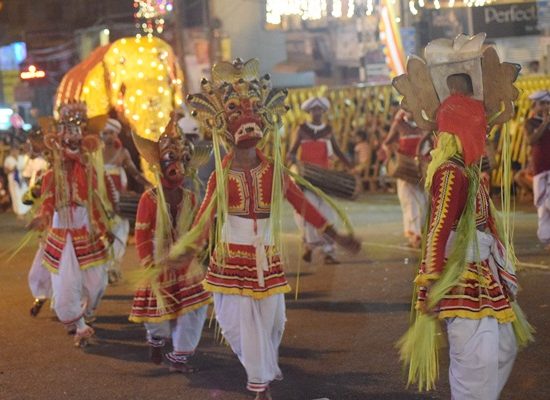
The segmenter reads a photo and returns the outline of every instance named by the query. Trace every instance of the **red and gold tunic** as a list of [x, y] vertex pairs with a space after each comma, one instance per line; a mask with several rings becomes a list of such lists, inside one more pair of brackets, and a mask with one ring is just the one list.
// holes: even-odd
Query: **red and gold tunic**
[[[249, 296], [259, 299], [275, 294], [289, 292], [290, 288], [286, 279], [280, 257], [266, 231], [271, 210], [271, 202], [274, 165], [259, 151], [257, 152], [261, 162], [257, 167], [243, 171], [229, 170], [227, 187], [228, 199], [228, 219], [224, 221], [222, 242], [227, 243], [228, 253], [222, 261], [214, 254], [211, 260], [205, 280], [205, 288], [212, 292]], [[309, 203], [300, 189], [289, 177], [285, 176], [283, 189], [285, 197], [299, 214], [308, 222], [323, 232], [328, 225], [325, 218]], [[195, 221], [198, 221], [212, 200], [216, 189], [216, 177], [214, 172], [208, 181], [207, 192]], [[261, 237], [259, 244], [263, 247], [259, 252], [254, 240]], [[259, 277], [259, 264], [266, 266]], [[224, 164], [228, 164], [231, 159], [231, 154], [224, 159]], [[267, 257], [263, 260], [257, 257]]]
[[[150, 286], [141, 287], [136, 290], [129, 320], [133, 322], [160, 322], [174, 319], [179, 316], [208, 304], [212, 301], [210, 294], [204, 290], [202, 283], [204, 273], [200, 270], [189, 271], [183, 269], [176, 271], [168, 270], [159, 277], [160, 291], [165, 294], [163, 298], [164, 308], [160, 309], [157, 299]], [[140, 199], [137, 212], [135, 232], [136, 246], [141, 263], [145, 267], [150, 266], [154, 261], [154, 239], [157, 220], [157, 204], [158, 198], [156, 189], [149, 189], [143, 193]], [[192, 192], [182, 188], [184, 192], [183, 201], [179, 204], [177, 212], [180, 221], [181, 213], [194, 213], [196, 200]], [[189, 223], [186, 227], [172, 227], [172, 235], [174, 239], [188, 229]], [[187, 220], [192, 221], [192, 216]]]
[[[48, 170], [44, 176], [41, 188], [41, 195], [44, 200], [38, 214], [49, 219], [50, 225], [45, 242], [43, 263], [52, 273], [57, 273], [60, 266], [61, 256], [65, 247], [68, 235], [70, 234], [79, 265], [82, 270], [105, 263], [108, 257], [105, 237], [106, 227], [102, 204], [97, 192], [98, 187], [95, 173], [92, 178], [91, 187], [94, 193], [89, 193], [88, 170], [85, 165], [78, 161], [72, 161], [69, 171], [65, 171], [62, 183], [56, 181], [53, 170]], [[106, 177], [106, 184], [111, 200], [113, 195], [114, 188], [111, 181]], [[58, 204], [57, 197], [64, 200], [68, 204]], [[64, 191], [63, 195], [59, 191]]]
[[[462, 160], [457, 158], [444, 162], [434, 173], [431, 189], [431, 207], [430, 222], [426, 246], [426, 253], [416, 281], [420, 288], [419, 301], [426, 301], [426, 289], [422, 286], [429, 280], [437, 280], [445, 268], [447, 256], [461, 215], [464, 210], [467, 199], [469, 183]], [[436, 307], [440, 319], [457, 317], [475, 319], [486, 317], [494, 317], [502, 323], [512, 321], [515, 317], [509, 302], [506, 285], [501, 284], [503, 277], [495, 277], [491, 270], [488, 257], [482, 257], [480, 262], [464, 262], [468, 264], [458, 284], [446, 294]], [[486, 185], [481, 184], [476, 196], [476, 227], [479, 232], [487, 232], [494, 240], [498, 240], [493, 217], [491, 216], [489, 195]], [[472, 251], [481, 253], [481, 247]]]

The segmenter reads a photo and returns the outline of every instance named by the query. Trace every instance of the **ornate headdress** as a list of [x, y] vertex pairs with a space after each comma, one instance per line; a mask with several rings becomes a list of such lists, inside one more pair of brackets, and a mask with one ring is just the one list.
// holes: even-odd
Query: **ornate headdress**
[[261, 136], [265, 138], [276, 126], [287, 109], [284, 103], [287, 93], [286, 89], [272, 89], [269, 75], [259, 76], [259, 62], [256, 58], [244, 62], [238, 58], [231, 63], [225, 61], [215, 65], [212, 70], [212, 82], [204, 78], [201, 82], [201, 93], [189, 95], [186, 100], [192, 110], [192, 114], [204, 128], [212, 130], [214, 135], [220, 135], [227, 143], [234, 145], [245, 138]]
[[158, 141], [154, 141], [141, 137], [134, 133], [132, 135], [135, 144], [140, 154], [150, 166], [160, 172], [160, 164], [164, 154], [171, 153], [179, 157], [181, 156], [186, 166], [188, 166], [194, 152], [193, 144], [186, 140], [177, 123], [181, 116], [179, 114], [173, 113], [170, 120]]
[[85, 124], [87, 121], [87, 108], [86, 103], [78, 101], [68, 101], [70, 102], [61, 105], [59, 109], [59, 125], [74, 125], [79, 126]]
[[100, 147], [100, 141], [98, 135], [105, 125], [108, 115], [101, 115], [90, 118], [87, 117], [87, 109], [85, 103], [76, 101], [70, 101], [61, 105], [59, 109], [59, 118], [56, 122], [53, 118], [44, 118], [40, 123], [44, 133], [44, 144], [51, 150], [59, 150], [62, 146], [62, 138], [67, 129], [79, 129], [83, 135], [82, 142], [82, 147], [84, 151], [91, 152], [97, 151]]
[[407, 63], [407, 73], [394, 78], [392, 83], [398, 92], [404, 96], [402, 101], [401, 106], [412, 113], [415, 121], [419, 127], [425, 130], [433, 130], [437, 128], [436, 121], [436, 114], [440, 104], [450, 95], [446, 80], [449, 76], [462, 73], [470, 77], [474, 91], [473, 98], [483, 101], [486, 113], [491, 124], [497, 124], [505, 122], [512, 117], [514, 110], [513, 102], [517, 97], [519, 93], [513, 84], [519, 74], [519, 65], [505, 62], [501, 63], [495, 49], [491, 47], [482, 48], [485, 37], [484, 32], [473, 36], [459, 35], [454, 40], [446, 39], [438, 39], [431, 42], [426, 46], [425, 53], [426, 61], [416, 56], [411, 56]]

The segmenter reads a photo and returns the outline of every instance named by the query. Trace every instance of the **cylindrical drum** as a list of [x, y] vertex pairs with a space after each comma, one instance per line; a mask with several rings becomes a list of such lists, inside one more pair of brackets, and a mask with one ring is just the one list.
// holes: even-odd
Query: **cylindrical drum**
[[329, 170], [312, 164], [303, 163], [299, 165], [299, 173], [309, 182], [320, 189], [327, 194], [347, 199], [355, 199], [361, 190], [361, 183], [359, 177], [346, 172]]

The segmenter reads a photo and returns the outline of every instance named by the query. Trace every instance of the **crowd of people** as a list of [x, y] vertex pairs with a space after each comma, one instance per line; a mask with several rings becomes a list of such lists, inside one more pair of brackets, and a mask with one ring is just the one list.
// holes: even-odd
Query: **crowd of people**
[[[311, 97], [301, 107], [312, 116], [310, 121], [301, 125], [285, 160], [278, 134], [287, 91], [272, 88], [269, 76], [258, 76], [258, 60], [238, 60], [213, 66], [212, 81], [202, 80], [201, 92], [187, 97], [190, 112], [184, 117], [175, 112], [157, 142], [135, 135], [132, 139], [155, 179], [146, 180], [119, 139], [122, 123], [107, 116], [88, 117], [85, 103], [71, 102], [61, 105], [58, 118], [29, 137], [28, 160], [14, 147], [4, 164], [15, 214], [26, 214], [23, 201], [33, 205], [30, 228], [43, 233], [28, 278], [35, 301], [30, 314], [36, 316], [47, 299], [54, 298], [53, 310], [79, 347], [86, 346], [94, 334], [95, 313], [108, 282], [120, 279], [120, 268], [131, 227], [117, 205], [130, 177], [144, 186], [135, 215], [135, 243], [142, 271], [129, 312], [130, 321], [144, 324], [150, 359], [155, 364], [167, 363], [171, 372], [194, 373], [193, 359], [211, 303], [223, 336], [247, 372], [247, 388], [259, 399], [271, 399], [270, 384], [284, 377], [277, 361], [286, 319], [284, 294], [290, 291], [280, 251], [282, 201], [287, 200], [293, 208], [304, 243], [303, 261], [312, 262], [314, 249], [321, 248], [324, 264], [336, 264], [335, 244], [355, 255], [361, 247], [345, 214], [328, 196], [311, 184], [306, 170], [293, 171], [288, 164], [309, 165], [329, 173], [336, 159], [352, 174], [362, 175], [364, 183], [384, 188], [389, 183], [371, 176], [394, 177], [403, 215], [404, 234], [412, 248], [423, 248], [422, 260], [415, 283], [415, 321], [400, 344], [402, 359], [410, 363], [409, 380], [429, 389], [435, 380], [433, 365], [438, 321], [445, 321], [450, 348], [450, 377], [453, 399], [497, 399], [511, 370], [518, 347], [531, 340], [531, 330], [516, 302], [517, 279], [482, 170], [490, 106], [478, 98], [479, 76], [467, 75], [455, 59], [436, 95], [438, 106], [426, 120], [421, 96], [412, 101], [415, 76], [405, 75], [394, 85], [405, 97], [403, 110], [396, 109], [390, 122], [376, 121], [358, 132], [353, 157], [348, 157], [338, 146], [332, 128], [323, 118], [331, 103], [324, 97]], [[541, 112], [528, 121], [529, 139], [533, 147], [535, 201], [539, 211], [539, 238], [548, 241], [550, 177], [543, 153], [549, 137], [547, 112]], [[550, 104], [550, 93], [533, 95], [534, 102]], [[348, 232], [339, 232], [336, 228], [339, 217]], [[197, 157], [203, 145], [208, 147], [207, 157]], [[206, 132], [212, 141], [206, 145], [200, 136]], [[261, 146], [269, 139], [272, 146]]]

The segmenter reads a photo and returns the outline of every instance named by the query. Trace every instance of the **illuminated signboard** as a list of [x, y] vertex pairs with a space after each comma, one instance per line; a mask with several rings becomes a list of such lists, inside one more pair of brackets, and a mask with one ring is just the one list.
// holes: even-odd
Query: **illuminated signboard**
[[30, 65], [27, 71], [22, 71], [20, 75], [21, 79], [26, 80], [33, 79], [37, 79], [44, 78], [46, 75], [45, 71], [41, 70], [38, 70], [34, 65]]

